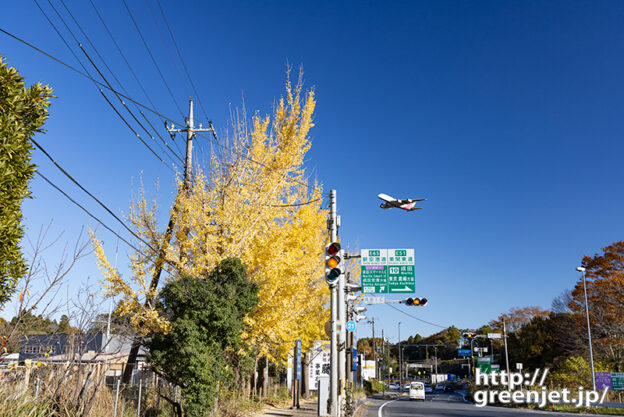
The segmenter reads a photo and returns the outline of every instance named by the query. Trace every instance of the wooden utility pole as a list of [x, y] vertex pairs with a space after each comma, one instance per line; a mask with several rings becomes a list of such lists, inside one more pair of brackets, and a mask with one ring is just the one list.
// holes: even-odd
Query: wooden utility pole
[[[186, 132], [186, 154], [184, 176], [184, 191], [189, 192], [191, 183], [192, 163], [192, 142], [196, 132], [214, 132], [212, 126], [206, 130], [200, 123], [199, 128], [194, 127], [193, 99], [189, 100], [189, 116], [186, 120], [186, 127], [183, 129], [175, 129], [173, 124], [169, 127], [164, 123], [173, 140], [176, 133]], [[174, 216], [172, 215], [169, 220], [165, 234], [154, 265], [154, 273], [150, 285], [150, 290], [157, 288], [165, 261], [165, 256], [173, 233], [174, 223]], [[135, 336], [126, 364], [122, 378], [122, 382], [126, 384], [130, 382], [138, 354], [142, 342], [141, 337]], [[146, 294], [145, 306], [152, 304], [153, 300]], [[178, 200], [176, 196], [173, 212], [177, 210]]]

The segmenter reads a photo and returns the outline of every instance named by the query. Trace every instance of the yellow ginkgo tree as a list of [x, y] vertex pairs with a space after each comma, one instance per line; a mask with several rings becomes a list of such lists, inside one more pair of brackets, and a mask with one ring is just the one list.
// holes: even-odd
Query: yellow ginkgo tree
[[[247, 266], [248, 276], [259, 285], [259, 304], [246, 319], [247, 326], [242, 336], [244, 341], [257, 355], [280, 361], [285, 360], [296, 340], [301, 338], [305, 349], [323, 336], [324, 324], [328, 317], [329, 292], [322, 278], [322, 251], [327, 239], [325, 225], [326, 211], [322, 209], [323, 195], [320, 185], [309, 183], [304, 167], [304, 156], [310, 147], [309, 132], [313, 125], [312, 118], [316, 103], [313, 91], [303, 91], [301, 81], [294, 86], [287, 82], [285, 96], [277, 102], [272, 116], [261, 117], [257, 114], [248, 122], [244, 116], [234, 121], [226, 146], [216, 147], [207, 170], [196, 169], [192, 184], [187, 190], [179, 181], [176, 203], [171, 211], [173, 228], [171, 241], [165, 245], [165, 258], [170, 280], [184, 275], [200, 277], [205, 276], [224, 258], [237, 257]], [[131, 257], [132, 277], [124, 278], [110, 265], [99, 242], [93, 237], [98, 261], [108, 294], [120, 296], [119, 312], [129, 316], [139, 331], [168, 331], [168, 322], [158, 315], [153, 302], [156, 290], [149, 285], [149, 278], [153, 275], [157, 254], [153, 249], [163, 247], [164, 234], [156, 231], [154, 209], [142, 195], [131, 211], [130, 219], [143, 239], [149, 244]]]

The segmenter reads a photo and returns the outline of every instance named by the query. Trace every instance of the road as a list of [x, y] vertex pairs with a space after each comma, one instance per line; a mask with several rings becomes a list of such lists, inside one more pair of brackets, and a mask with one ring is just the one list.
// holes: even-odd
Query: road
[[578, 417], [579, 414], [500, 408], [502, 407], [476, 407], [475, 405], [465, 402], [459, 394], [439, 393], [427, 394], [427, 401], [410, 401], [406, 396], [395, 400], [386, 400], [376, 399], [372, 400], [373, 404], [368, 406], [364, 411], [362, 417], [536, 417], [542, 415], [549, 415], [562, 417], [567, 416], [573, 416]]

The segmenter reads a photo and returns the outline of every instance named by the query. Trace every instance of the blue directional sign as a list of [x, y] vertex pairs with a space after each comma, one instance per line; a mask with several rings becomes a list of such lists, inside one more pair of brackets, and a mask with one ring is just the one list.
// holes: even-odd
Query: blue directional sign
[[302, 348], [301, 344], [301, 340], [297, 340], [296, 349], [296, 379], [300, 381], [301, 381], [302, 368], [301, 367], [301, 352]]
[[471, 357], [471, 353], [470, 349], [458, 349], [458, 357]]
[[357, 353], [357, 349], [353, 347], [352, 352], [352, 369], [355, 373], [357, 371], [358, 359]]
[[346, 330], [351, 332], [355, 331], [356, 327], [356, 323], [353, 321], [348, 321], [345, 326]]

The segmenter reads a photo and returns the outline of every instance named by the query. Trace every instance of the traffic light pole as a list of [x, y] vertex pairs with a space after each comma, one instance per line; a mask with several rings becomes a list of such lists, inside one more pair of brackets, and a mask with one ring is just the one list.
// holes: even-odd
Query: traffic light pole
[[[331, 329], [330, 352], [330, 380], [329, 413], [331, 416], [340, 417], [339, 394], [339, 375], [338, 371], [339, 365], [338, 344], [339, 334], [338, 330], [339, 312], [339, 285], [334, 284], [330, 285], [331, 299]], [[338, 230], [336, 208], [336, 190], [330, 190], [330, 211], [328, 221], [328, 226], [331, 242], [337, 242]]]

